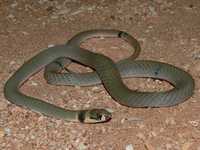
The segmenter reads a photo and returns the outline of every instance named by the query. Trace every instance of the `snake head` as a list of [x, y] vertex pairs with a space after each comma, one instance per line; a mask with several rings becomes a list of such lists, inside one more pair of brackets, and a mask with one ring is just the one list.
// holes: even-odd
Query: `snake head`
[[112, 116], [111, 113], [104, 109], [94, 109], [90, 110], [84, 110], [83, 112], [79, 113], [79, 121], [83, 123], [101, 123], [106, 122], [110, 120]]

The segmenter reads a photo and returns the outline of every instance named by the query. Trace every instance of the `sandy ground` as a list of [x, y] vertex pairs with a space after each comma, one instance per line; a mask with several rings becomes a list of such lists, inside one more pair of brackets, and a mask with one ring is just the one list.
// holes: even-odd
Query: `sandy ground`
[[[83, 1], [77, 0], [40, 0], [36, 1], [32, 0], [1, 0], [0, 3], [0, 111], [0, 149], [5, 150], [115, 150], [200, 150], [200, 103], [199, 99], [200, 95], [200, 84], [199, 80], [200, 66], [200, 0], [150, 0], [152, 1], [126, 0], [122, 1], [118, 0], [95, 0], [91, 1], [87, 0]], [[120, 29], [129, 33], [139, 40], [142, 50], [139, 59], [150, 59], [169, 63], [181, 68], [189, 72], [195, 80], [196, 85], [194, 95], [187, 101], [177, 106], [168, 108], [144, 109], [140, 109], [128, 108], [120, 105], [110, 98], [103, 86], [85, 87], [75, 87], [53, 86], [47, 85], [42, 75], [42, 71], [33, 77], [22, 87], [22, 91], [32, 96], [38, 97], [54, 104], [67, 108], [75, 109], [92, 108], [108, 108], [113, 110], [113, 118], [110, 122], [103, 124], [88, 125], [76, 123], [71, 123], [53, 118], [47, 117], [22, 108], [10, 103], [4, 98], [3, 91], [3, 87], [7, 79], [26, 61], [50, 45], [60, 44], [64, 43], [72, 36], [81, 31], [98, 28]], [[131, 54], [130, 48], [128, 44], [118, 39], [92, 39], [82, 46], [101, 52], [116, 60], [124, 58]], [[170, 88], [170, 84], [159, 81], [154, 81], [150, 79], [129, 79], [124, 81], [131, 89], [146, 90], [163, 90]], [[80, 71], [85, 69], [76, 65], [72, 68]]]

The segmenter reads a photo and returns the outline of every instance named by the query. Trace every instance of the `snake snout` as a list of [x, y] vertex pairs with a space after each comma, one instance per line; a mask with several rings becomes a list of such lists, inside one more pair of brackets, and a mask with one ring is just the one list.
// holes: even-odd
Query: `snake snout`
[[112, 116], [111, 113], [104, 109], [91, 109], [93, 110], [88, 110], [85, 115], [85, 118], [84, 123], [96, 123], [109, 122], [107, 121], [111, 120]]

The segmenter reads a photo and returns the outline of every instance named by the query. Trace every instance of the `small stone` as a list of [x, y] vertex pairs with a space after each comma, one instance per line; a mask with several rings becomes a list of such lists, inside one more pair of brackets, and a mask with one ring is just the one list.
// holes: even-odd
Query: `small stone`
[[157, 13], [154, 7], [150, 6], [149, 5], [149, 9], [152, 16], [157, 16]]
[[31, 84], [33, 86], [38, 86], [38, 83], [34, 81], [31, 81], [30, 85]]
[[134, 150], [133, 145], [132, 144], [128, 144], [128, 146], [127, 144], [125, 149], [128, 150]]
[[200, 52], [195, 52], [197, 53], [193, 53], [192, 56], [195, 60], [196, 60], [200, 59]]
[[49, 43], [48, 48], [56, 46], [54, 44], [50, 44]]
[[199, 121], [197, 120], [193, 120], [188, 122], [190, 123], [190, 124], [195, 127], [199, 126]]
[[149, 133], [150, 138], [151, 137], [156, 137], [157, 136], [156, 132], [152, 131]]
[[4, 128], [4, 131], [7, 136], [10, 136], [11, 134], [11, 129], [9, 128]]
[[21, 31], [22, 34], [25, 35], [29, 35], [29, 33], [25, 31]]
[[31, 135], [31, 139], [35, 140], [33, 139], [37, 138], [33, 135]]
[[99, 87], [95, 86], [92, 88], [93, 93], [94, 92], [100, 92], [101, 90]]
[[123, 120], [122, 118], [120, 122], [123, 124], [125, 122], [125, 118], [123, 118]]
[[93, 91], [100, 89], [96, 86], [95, 85], [92, 89], [92, 91]]
[[87, 146], [83, 143], [80, 143], [78, 147], [78, 150], [86, 150]]

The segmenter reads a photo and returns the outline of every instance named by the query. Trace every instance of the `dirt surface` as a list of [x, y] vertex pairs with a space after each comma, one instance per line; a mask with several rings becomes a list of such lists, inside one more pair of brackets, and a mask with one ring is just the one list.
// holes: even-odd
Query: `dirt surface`
[[[83, 1], [77, 0], [40, 0], [36, 1], [32, 0], [0, 0], [0, 7], [0, 101], [0, 149], [5, 150], [121, 150], [200, 150], [200, 103], [199, 99], [200, 95], [200, 82], [199, 78], [200, 68], [200, 0], [150, 0], [152, 1], [126, 0], [122, 1], [118, 0], [95, 0], [91, 1], [87, 0]], [[194, 95], [187, 101], [177, 106], [168, 108], [159, 108], [137, 109], [124, 107], [115, 102], [108, 94], [102, 86], [86, 87], [49, 86], [43, 78], [43, 70], [33, 77], [22, 87], [22, 91], [32, 96], [38, 97], [52, 103], [62, 107], [71, 109], [100, 108], [110, 108], [113, 112], [113, 118], [109, 123], [90, 125], [86, 124], [72, 123], [48, 117], [42, 115], [17, 106], [8, 102], [4, 97], [3, 92], [3, 87], [7, 79], [26, 61], [50, 45], [60, 44], [64, 43], [74, 35], [82, 31], [95, 28], [106, 29], [119, 29], [127, 32], [139, 40], [142, 50], [139, 59], [149, 59], [170, 63], [187, 71], [193, 76], [196, 85]], [[118, 39], [93, 39], [82, 45], [89, 49], [104, 53], [115, 60], [124, 58], [131, 54], [130, 48], [128, 44]], [[165, 90], [171, 87], [167, 83], [160, 81], [148, 79], [129, 79], [124, 81], [131, 89], [146, 90]], [[79, 71], [85, 68], [74, 65], [72, 68]]]

